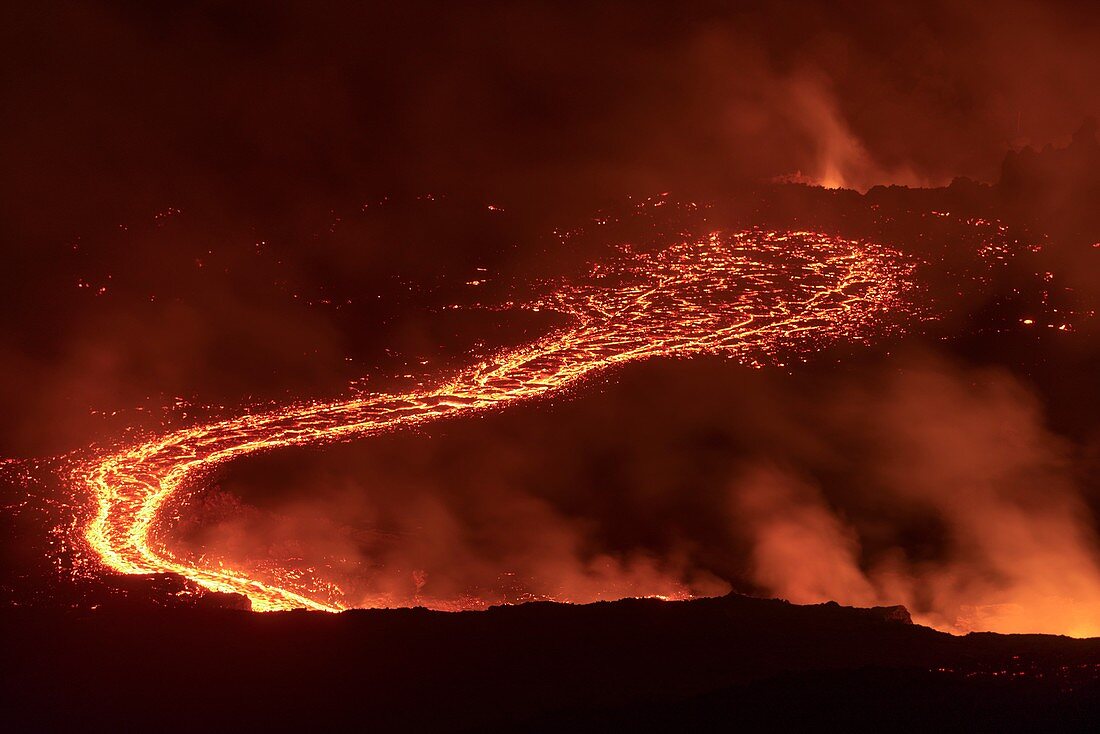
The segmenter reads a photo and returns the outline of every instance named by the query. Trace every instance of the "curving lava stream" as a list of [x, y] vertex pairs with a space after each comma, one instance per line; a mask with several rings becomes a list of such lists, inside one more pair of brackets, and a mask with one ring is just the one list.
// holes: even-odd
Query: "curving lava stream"
[[204, 567], [178, 557], [157, 540], [157, 529], [168, 500], [202, 489], [201, 480], [213, 467], [249, 454], [290, 446], [349, 439], [460, 414], [483, 410], [558, 391], [611, 366], [651, 357], [725, 354], [749, 364], [780, 363], [841, 339], [865, 341], [888, 315], [908, 309], [904, 294], [911, 286], [912, 263], [894, 249], [810, 232], [779, 233], [750, 230], [736, 233], [716, 233], [647, 253], [623, 247], [615, 260], [595, 266], [579, 281], [558, 284], [549, 295], [516, 307], [559, 312], [570, 318], [571, 324], [522, 347], [492, 355], [432, 388], [393, 394], [374, 394], [336, 402], [308, 404], [193, 426], [96, 458], [78, 467], [78, 481], [94, 494], [98, 510], [84, 532], [87, 541], [107, 567], [126, 574], [176, 573], [209, 590], [244, 594], [257, 611], [303, 608], [338, 611], [343, 605], [307, 590], [276, 586], [233, 569]]

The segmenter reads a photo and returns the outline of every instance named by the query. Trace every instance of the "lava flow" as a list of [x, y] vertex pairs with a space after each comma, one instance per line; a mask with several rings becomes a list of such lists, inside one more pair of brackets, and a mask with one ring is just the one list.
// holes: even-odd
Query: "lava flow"
[[97, 512], [85, 531], [87, 541], [108, 568], [127, 574], [176, 573], [209, 590], [244, 594], [257, 611], [303, 608], [337, 611], [344, 605], [313, 591], [280, 587], [232, 569], [204, 567], [179, 558], [158, 541], [156, 531], [168, 499], [201, 489], [201, 479], [215, 466], [246, 455], [282, 447], [348, 439], [489, 408], [558, 391], [610, 366], [650, 357], [721, 353], [753, 365], [784, 362], [840, 339], [865, 341], [887, 314], [904, 312], [912, 262], [888, 247], [806, 232], [778, 233], [752, 230], [735, 233], [716, 233], [647, 253], [624, 247], [614, 261], [593, 266], [585, 278], [557, 285], [550, 295], [515, 307], [560, 312], [571, 319], [571, 324], [523, 347], [490, 356], [431, 389], [391, 394], [373, 394], [337, 402], [307, 404], [190, 427], [95, 459], [79, 468], [77, 480], [93, 494]]

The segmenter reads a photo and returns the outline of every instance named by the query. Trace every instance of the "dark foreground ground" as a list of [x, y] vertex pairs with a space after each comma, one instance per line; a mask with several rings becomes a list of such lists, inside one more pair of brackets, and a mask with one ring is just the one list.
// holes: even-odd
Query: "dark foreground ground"
[[903, 608], [855, 609], [831, 605], [801, 606], [734, 595], [688, 602], [634, 600], [578, 606], [545, 603], [461, 613], [402, 610], [261, 614], [225, 609], [144, 609], [119, 607], [77, 612], [4, 609], [3, 707], [7, 730], [232, 731], [346, 728], [361, 730], [680, 731], [698, 729], [931, 730], [1093, 730], [1100, 719], [1100, 639], [1078, 640], [1051, 636], [974, 634], [957, 638], [909, 623]]

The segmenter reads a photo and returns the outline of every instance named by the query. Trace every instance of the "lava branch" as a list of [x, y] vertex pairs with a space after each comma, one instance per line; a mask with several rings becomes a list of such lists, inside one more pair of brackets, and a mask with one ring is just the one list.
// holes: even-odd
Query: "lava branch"
[[596, 266], [579, 282], [562, 284], [551, 294], [525, 307], [557, 311], [572, 317], [572, 325], [522, 347], [487, 358], [433, 389], [370, 395], [337, 402], [302, 405], [185, 428], [96, 459], [80, 467], [77, 480], [93, 495], [97, 511], [85, 531], [85, 539], [107, 568], [127, 574], [176, 573], [211, 591], [244, 594], [257, 612], [298, 608], [339, 611], [344, 605], [307, 592], [269, 584], [234, 569], [204, 567], [177, 557], [156, 539], [155, 531], [168, 498], [201, 489], [200, 478], [213, 467], [250, 454], [284, 447], [350, 439], [460, 414], [475, 412], [559, 390], [610, 366], [650, 357], [725, 354], [754, 366], [810, 351], [840, 339], [866, 340], [885, 314], [906, 310], [903, 294], [910, 287], [911, 263], [897, 252], [883, 246], [806, 232], [780, 233], [753, 230], [730, 234], [716, 233], [650, 253], [625, 250], [617, 260]]

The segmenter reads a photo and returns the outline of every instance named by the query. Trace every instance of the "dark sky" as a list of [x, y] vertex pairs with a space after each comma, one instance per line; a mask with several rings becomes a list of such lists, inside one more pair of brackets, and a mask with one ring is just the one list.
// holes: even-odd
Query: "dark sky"
[[992, 180], [1005, 150], [1011, 143], [1063, 141], [1099, 105], [1096, 15], [1075, 3], [975, 3], [786, 3], [596, 3], [563, 9], [559, 3], [344, 3], [47, 3], [11, 5], [3, 11], [4, 99], [4, 169], [0, 185], [5, 227], [21, 236], [69, 236], [85, 222], [178, 206], [267, 219], [356, 202], [367, 195], [463, 189], [558, 208], [657, 190], [712, 191], [736, 181], [793, 173], [821, 175], [822, 155], [840, 159], [857, 187], [884, 182], [945, 182], [958, 174]]

